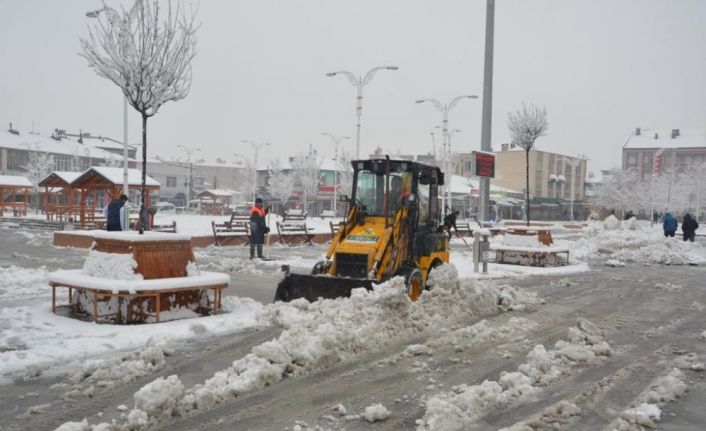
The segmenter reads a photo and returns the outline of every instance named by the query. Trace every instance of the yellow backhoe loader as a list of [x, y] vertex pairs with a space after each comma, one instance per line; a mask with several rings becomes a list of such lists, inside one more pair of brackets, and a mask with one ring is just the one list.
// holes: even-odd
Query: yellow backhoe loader
[[320, 298], [348, 297], [354, 288], [364, 287], [370, 290], [373, 283], [379, 283], [397, 276], [404, 277], [407, 292], [412, 300], [416, 300], [425, 288], [430, 272], [435, 267], [449, 261], [448, 236], [439, 228], [441, 211], [438, 202], [439, 186], [443, 185], [443, 175], [438, 168], [411, 161], [386, 159], [378, 159], [353, 161], [353, 184], [351, 197], [342, 196], [348, 207], [346, 216], [326, 253], [326, 259], [317, 263], [310, 274], [289, 273], [289, 267], [282, 268], [288, 273], [278, 286], [275, 297], [275, 301], [289, 301], [301, 297], [313, 302]]

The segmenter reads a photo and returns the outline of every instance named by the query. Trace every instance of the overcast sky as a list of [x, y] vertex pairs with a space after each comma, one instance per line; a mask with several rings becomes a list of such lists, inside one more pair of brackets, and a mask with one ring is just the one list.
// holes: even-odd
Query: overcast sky
[[[482, 94], [485, 0], [358, 0], [354, 1], [296, 0], [201, 0], [199, 12], [198, 54], [194, 61], [191, 94], [183, 101], [167, 103], [149, 123], [148, 154], [182, 155], [176, 144], [201, 149], [206, 157], [233, 160], [235, 151], [250, 157], [252, 151], [241, 139], [272, 142], [260, 159], [283, 158], [312, 147], [332, 155], [330, 141], [322, 132], [351, 136], [346, 147], [355, 149], [355, 88], [342, 76], [327, 78], [325, 72], [347, 69], [359, 75], [376, 66], [397, 65], [399, 71], [380, 71], [364, 91], [361, 154], [368, 154], [378, 146], [392, 153], [430, 153], [434, 128], [441, 123], [441, 114], [429, 104], [414, 104], [416, 98], [435, 98], [445, 101], [462, 94]], [[538, 148], [570, 155], [587, 154], [590, 171], [619, 165], [622, 142], [636, 125], [645, 128], [706, 128], [706, 0], [496, 0], [493, 124], [493, 147], [508, 139], [505, 116], [525, 101], [546, 106], [550, 125], [548, 135], [537, 140]], [[0, 121], [24, 132], [33, 128], [47, 135], [55, 128], [86, 131], [122, 139], [122, 99], [118, 87], [93, 73], [79, 55], [79, 37], [87, 35], [85, 12], [102, 6], [99, 0], [0, 0]], [[463, 130], [453, 138], [453, 150], [465, 152], [480, 148], [481, 100], [462, 100], [450, 114], [450, 127]], [[139, 115], [130, 111], [130, 142], [140, 142]], [[436, 143], [440, 146], [441, 134], [436, 130]]]

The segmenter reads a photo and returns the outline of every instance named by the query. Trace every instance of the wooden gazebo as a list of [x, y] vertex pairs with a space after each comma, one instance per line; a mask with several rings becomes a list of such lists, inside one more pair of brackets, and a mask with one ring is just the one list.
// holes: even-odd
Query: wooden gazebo
[[[96, 214], [97, 209], [101, 211], [105, 203], [98, 204], [98, 193], [103, 190], [110, 199], [118, 198], [123, 192], [123, 168], [109, 167], [102, 167], [93, 167], [84, 172], [70, 184], [72, 188], [79, 191], [79, 208], [81, 227], [85, 227], [86, 222], [93, 222], [97, 216], [101, 218], [102, 214]], [[131, 190], [138, 190], [141, 186], [141, 171], [136, 169], [128, 169], [128, 185]], [[159, 189], [160, 185], [157, 181], [147, 175], [146, 182], [146, 189], [145, 204], [148, 208], [150, 204], [150, 192], [154, 191]]]
[[223, 214], [230, 205], [233, 198], [233, 192], [228, 190], [214, 189], [207, 189], [197, 194], [196, 196], [200, 204], [201, 214], [209, 214], [218, 215]]
[[44, 189], [39, 191], [42, 196], [42, 201], [41, 205], [45, 213], [48, 220], [68, 221], [70, 219], [76, 219], [80, 212], [80, 202], [78, 194], [71, 184], [82, 174], [80, 172], [55, 171], [40, 181], [37, 186]]
[[[10, 176], [0, 175], [0, 216], [3, 216], [6, 209], [11, 209], [14, 216], [26, 216], [29, 203], [29, 197], [33, 186], [31, 182], [28, 178], [21, 176]], [[21, 200], [17, 199], [21, 196]]]

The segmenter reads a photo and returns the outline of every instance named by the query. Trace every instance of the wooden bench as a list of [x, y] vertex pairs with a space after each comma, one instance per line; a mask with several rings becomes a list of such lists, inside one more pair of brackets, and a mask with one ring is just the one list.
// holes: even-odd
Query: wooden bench
[[524, 234], [518, 235], [507, 232], [501, 245], [495, 246], [491, 249], [495, 252], [495, 263], [510, 264], [538, 267], [564, 266], [569, 264], [569, 249], [565, 247], [561, 247], [545, 244], [537, 234], [533, 235]]
[[212, 228], [214, 236], [214, 241], [217, 246], [221, 246], [233, 241], [237, 244], [246, 245], [250, 243], [250, 223], [248, 215], [238, 214], [233, 213], [228, 221], [217, 223], [216, 221], [212, 221]]
[[473, 229], [469, 220], [464, 222], [457, 222], [455, 232], [452, 228], [452, 235], [456, 235], [462, 237], [473, 237]]
[[[66, 270], [53, 273], [50, 284], [52, 292], [52, 312], [55, 313], [57, 308], [65, 307], [78, 314], [90, 314], [94, 322], [112, 318], [118, 323], [145, 322], [152, 317], [159, 324], [161, 312], [167, 310], [171, 302], [195, 302], [199, 304], [194, 311], [204, 315], [217, 313], [221, 308], [222, 290], [229, 285], [222, 280], [206, 279], [201, 285], [194, 277], [142, 280], [135, 281], [127, 280], [101, 279], [106, 286], [95, 287], [95, 278], [82, 274], [82, 270]], [[56, 291], [58, 287], [68, 288], [68, 304], [56, 305]], [[162, 287], [167, 284], [180, 282], [189, 284], [181, 287]], [[208, 278], [214, 273], [202, 273]], [[125, 315], [119, 310], [125, 310]], [[210, 289], [212, 295], [207, 294]]]
[[336, 212], [332, 210], [323, 210], [321, 214], [321, 218], [333, 218], [336, 216]]
[[307, 217], [307, 213], [302, 210], [295, 209], [291, 209], [291, 210], [286, 211], [282, 221], [284, 222], [289, 221], [305, 221]]
[[339, 233], [342, 222], [339, 222], [335, 223], [332, 221], [329, 222], [331, 232], [332, 234], [332, 238], [335, 238], [338, 234]]
[[176, 221], [174, 221], [170, 224], [153, 224], [152, 229], [152, 231], [156, 232], [169, 233], [175, 233], [177, 232], [176, 225]]
[[[150, 232], [142, 235], [126, 233], [101, 232], [94, 235], [94, 248], [88, 258], [98, 260], [81, 269], [55, 271], [48, 275], [52, 293], [52, 312], [56, 311], [56, 288], [61, 287], [68, 289], [69, 303], [61, 306], [69, 307], [73, 312], [91, 315], [93, 321], [110, 318], [119, 323], [161, 321], [161, 315], [166, 312], [175, 313], [177, 317], [183, 317], [182, 310], [187, 309], [200, 314], [213, 314], [219, 311], [221, 306], [222, 290], [229, 285], [231, 277], [227, 274], [199, 271], [196, 266], [190, 238], [186, 236]], [[129, 265], [129, 261], [119, 255], [130, 255], [138, 265], [132, 270], [141, 277], [126, 279], [116, 279], [112, 277], [104, 277], [94, 272], [107, 260], [118, 265]]]
[[295, 239], [302, 238], [305, 244], [313, 245], [312, 240], [315, 234], [309, 233], [305, 220], [287, 220], [276, 223], [280, 243], [287, 245], [291, 244]]
[[512, 226], [507, 228], [506, 235], [525, 236], [536, 236], [541, 244], [548, 246], [553, 244], [553, 239], [551, 234], [551, 230], [547, 228], [529, 226], [531, 227]]

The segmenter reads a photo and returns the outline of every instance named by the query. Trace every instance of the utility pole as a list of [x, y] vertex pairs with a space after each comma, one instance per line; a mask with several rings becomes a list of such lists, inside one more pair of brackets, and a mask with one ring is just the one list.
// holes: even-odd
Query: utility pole
[[[495, 0], [487, 0], [486, 19], [485, 47], [484, 70], [483, 98], [481, 151], [492, 152], [491, 138], [492, 116], [492, 102], [493, 68], [494, 32], [494, 18]], [[487, 222], [489, 214], [489, 191], [490, 179], [482, 176], [479, 180], [479, 189], [480, 210], [479, 219]]]

